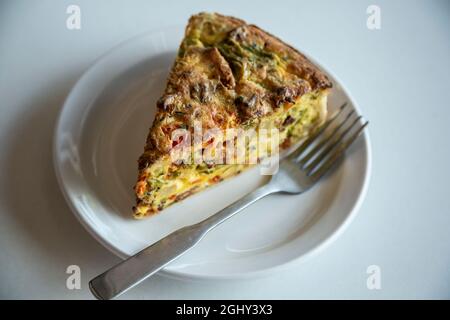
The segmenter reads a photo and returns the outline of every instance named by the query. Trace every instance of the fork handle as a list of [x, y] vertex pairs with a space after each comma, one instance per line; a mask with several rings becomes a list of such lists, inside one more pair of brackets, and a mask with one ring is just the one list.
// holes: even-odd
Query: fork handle
[[182, 255], [197, 244], [208, 232], [232, 216], [266, 195], [276, 192], [269, 183], [248, 194], [227, 207], [208, 218], [196, 224], [184, 227], [172, 233], [125, 260], [93, 279], [89, 283], [89, 288], [96, 298], [101, 299], [111, 299], [123, 293], [157, 272], [174, 260]]

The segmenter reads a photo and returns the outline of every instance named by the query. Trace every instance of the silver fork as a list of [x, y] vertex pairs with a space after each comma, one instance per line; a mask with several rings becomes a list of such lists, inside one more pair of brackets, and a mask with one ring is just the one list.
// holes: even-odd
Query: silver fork
[[92, 293], [99, 299], [111, 299], [123, 293], [157, 272], [193, 247], [211, 230], [256, 201], [270, 194], [277, 193], [300, 194], [308, 190], [320, 180], [338, 161], [349, 147], [358, 137], [369, 122], [361, 123], [361, 116], [354, 117], [354, 111], [350, 111], [345, 115], [346, 104], [343, 104], [333, 116], [314, 134], [307, 139], [294, 151], [280, 162], [279, 169], [266, 184], [252, 192], [208, 218], [196, 224], [184, 227], [174, 232], [113, 267], [90, 281], [89, 286]]

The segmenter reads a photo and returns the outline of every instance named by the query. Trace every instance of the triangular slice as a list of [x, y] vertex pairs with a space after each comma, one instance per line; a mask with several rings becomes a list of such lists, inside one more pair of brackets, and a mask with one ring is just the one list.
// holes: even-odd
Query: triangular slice
[[190, 18], [187, 28], [163, 95], [157, 104], [158, 111], [148, 136], [144, 152], [139, 160], [139, 176], [135, 188], [137, 203], [134, 209], [134, 217], [140, 218], [153, 214], [176, 202], [249, 168], [253, 164], [181, 163], [174, 161], [171, 152], [181, 141], [172, 139], [175, 130], [185, 129], [192, 134], [196, 125], [201, 124], [203, 132], [214, 127], [220, 130], [243, 128], [247, 129], [278, 128], [280, 149], [284, 149], [308, 135], [323, 122], [326, 116], [326, 99], [331, 83], [326, 76], [303, 55], [277, 38], [239, 19], [218, 14], [200, 13]]

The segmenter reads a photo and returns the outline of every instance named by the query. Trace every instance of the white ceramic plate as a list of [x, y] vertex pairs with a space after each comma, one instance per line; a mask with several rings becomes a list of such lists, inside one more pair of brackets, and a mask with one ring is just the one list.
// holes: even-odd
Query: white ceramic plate
[[[183, 28], [169, 28], [156, 32], [148, 33], [125, 42], [102, 57], [81, 77], [66, 100], [56, 127], [54, 142], [54, 161], [58, 180], [68, 203], [79, 220], [95, 238], [111, 251], [124, 259], [180, 227], [197, 222], [216, 212], [261, 184], [265, 179], [257, 169], [246, 172], [170, 207], [160, 214], [144, 220], [134, 220], [131, 216], [131, 208], [134, 203], [133, 187], [137, 174], [137, 159], [142, 151], [148, 130], [155, 114], [155, 103], [164, 89], [167, 74], [174, 60], [183, 32]], [[347, 153], [346, 159], [338, 169], [305, 194], [297, 196], [273, 195], [259, 201], [208, 234], [197, 247], [165, 268], [162, 273], [173, 277], [202, 279], [235, 278], [266, 274], [295, 260], [303, 260], [336, 238], [356, 213], [367, 188], [370, 170], [370, 144], [367, 131]], [[359, 113], [354, 101], [333, 75], [325, 70], [334, 83], [328, 106], [334, 108], [346, 100]]]

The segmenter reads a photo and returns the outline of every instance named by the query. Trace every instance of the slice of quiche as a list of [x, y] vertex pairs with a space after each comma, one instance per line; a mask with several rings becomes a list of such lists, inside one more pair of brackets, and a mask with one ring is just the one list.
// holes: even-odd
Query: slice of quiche
[[[195, 156], [205, 151], [209, 145], [219, 146], [234, 142], [226, 139], [215, 141], [213, 137], [192, 145], [190, 161], [174, 161], [173, 151], [193, 136], [196, 126], [201, 125], [203, 132], [213, 128], [217, 130], [274, 128], [278, 130], [277, 141], [281, 150], [307, 136], [326, 119], [328, 90], [332, 86], [327, 77], [302, 54], [272, 35], [239, 19], [218, 14], [200, 13], [190, 18], [164, 93], [157, 103], [157, 113], [147, 138], [145, 149], [139, 160], [139, 174], [135, 189], [137, 204], [133, 209], [135, 218], [140, 218], [156, 213], [170, 205], [253, 166], [253, 163], [226, 161], [221, 162], [192, 161]], [[242, 146], [247, 150], [253, 147], [248, 138]], [[188, 133], [174, 138], [174, 133], [184, 130]], [[262, 159], [264, 155], [259, 155], [258, 160]]]

